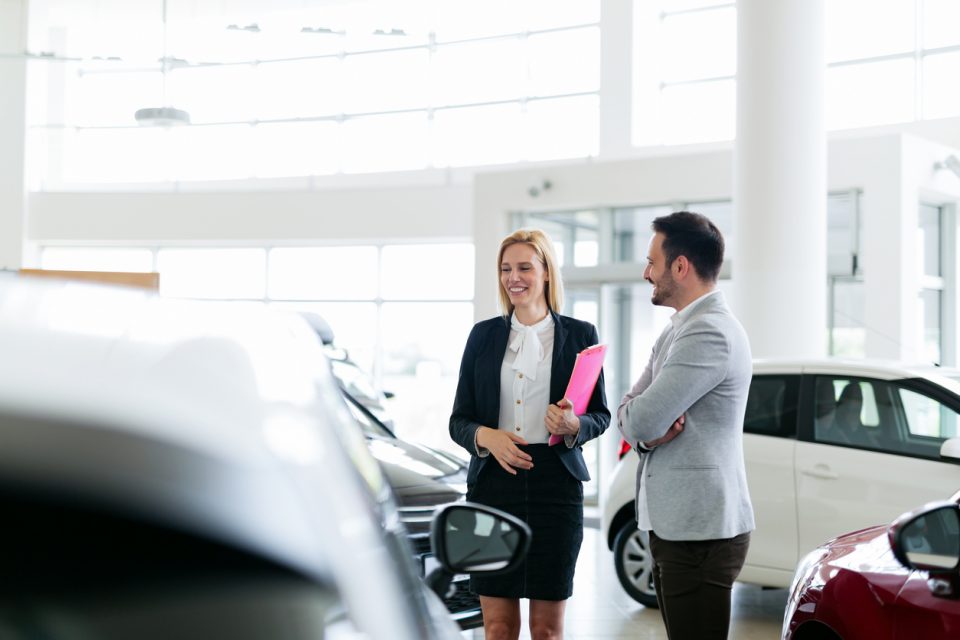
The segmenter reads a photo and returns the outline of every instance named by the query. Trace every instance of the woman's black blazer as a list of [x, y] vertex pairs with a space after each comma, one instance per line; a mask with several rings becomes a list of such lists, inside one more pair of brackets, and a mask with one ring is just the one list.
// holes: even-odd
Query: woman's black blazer
[[[476, 454], [475, 443], [476, 431], [481, 425], [497, 429], [499, 422], [501, 370], [510, 331], [510, 316], [500, 316], [476, 323], [469, 335], [462, 359], [454, 404], [449, 426], [451, 437], [471, 454], [467, 480], [468, 484], [476, 482], [480, 469], [486, 464], [498, 464], [492, 456], [480, 457]], [[554, 322], [554, 340], [549, 399], [552, 404], [562, 400], [578, 352], [599, 342], [597, 329], [589, 323], [551, 312]], [[602, 434], [608, 426], [611, 417], [605, 401], [604, 379], [602, 370], [584, 415], [580, 415], [580, 429], [575, 447], [571, 448], [562, 442], [554, 447], [568, 471], [579, 481], [588, 481], [590, 477], [582, 453], [582, 444]]]

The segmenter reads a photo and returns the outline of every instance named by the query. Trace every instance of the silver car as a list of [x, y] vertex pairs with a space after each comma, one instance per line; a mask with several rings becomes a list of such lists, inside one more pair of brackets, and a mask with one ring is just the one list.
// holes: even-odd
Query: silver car
[[[315, 338], [303, 321], [265, 310], [238, 310], [226, 304], [163, 300], [137, 291], [70, 283], [31, 283], [5, 277], [0, 283], [0, 498], [3, 510], [0, 628], [13, 637], [78, 638], [359, 638], [412, 640], [461, 637], [440, 599], [420, 580], [391, 490], [344, 403]], [[477, 561], [496, 571], [512, 568], [530, 540], [523, 526], [478, 507], [456, 505], [478, 523], [470, 530], [455, 526], [451, 511], [442, 513], [434, 522], [441, 569], [429, 578], [439, 592], [453, 573], [476, 569]], [[496, 534], [495, 546], [482, 544]]]

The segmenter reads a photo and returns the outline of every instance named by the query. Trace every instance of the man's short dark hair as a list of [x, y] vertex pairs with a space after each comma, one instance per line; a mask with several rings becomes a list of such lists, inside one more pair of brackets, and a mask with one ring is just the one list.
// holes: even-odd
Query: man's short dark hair
[[705, 216], [694, 212], [680, 211], [654, 219], [652, 229], [664, 236], [662, 248], [667, 260], [668, 267], [681, 255], [685, 256], [693, 265], [698, 276], [705, 281], [715, 282], [718, 278], [723, 259], [725, 245], [721, 231]]

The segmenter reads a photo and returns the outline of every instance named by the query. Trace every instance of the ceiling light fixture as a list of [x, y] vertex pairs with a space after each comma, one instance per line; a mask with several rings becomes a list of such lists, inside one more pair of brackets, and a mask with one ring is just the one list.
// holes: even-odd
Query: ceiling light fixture
[[324, 27], [313, 27], [305, 26], [301, 28], [301, 33], [325, 34], [336, 35], [343, 35], [346, 33], [341, 30], [335, 30], [330, 28]]
[[189, 64], [184, 60], [167, 55], [167, 0], [162, 0], [163, 34], [163, 54], [159, 61], [161, 65], [162, 87], [162, 102], [164, 106], [140, 108], [134, 114], [135, 121], [141, 126], [149, 127], [156, 126], [166, 127], [190, 124], [190, 117], [187, 111], [169, 106], [167, 98], [167, 74], [172, 68], [185, 66]]
[[261, 30], [257, 23], [252, 23], [245, 26], [240, 26], [236, 24], [231, 24], [227, 25], [226, 29], [229, 30], [245, 31], [253, 33], [259, 33]]

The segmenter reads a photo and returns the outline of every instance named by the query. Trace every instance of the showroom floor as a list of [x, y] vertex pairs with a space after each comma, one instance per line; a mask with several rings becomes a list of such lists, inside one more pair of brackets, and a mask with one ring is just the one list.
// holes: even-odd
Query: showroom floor
[[[658, 610], [645, 608], [628, 597], [618, 583], [612, 561], [612, 555], [603, 542], [597, 528], [586, 528], [575, 579], [574, 594], [567, 605], [565, 637], [572, 640], [628, 639], [633, 640], [664, 640], [667, 638]], [[737, 584], [733, 594], [733, 619], [729, 636], [733, 640], [775, 640], [779, 638], [783, 614], [787, 593], [785, 589], [763, 590], [758, 587]], [[475, 640], [485, 638], [482, 629], [462, 633], [464, 638]], [[521, 638], [530, 638], [528, 629], [524, 628]], [[524, 609], [524, 627], [526, 626], [526, 613]]]

